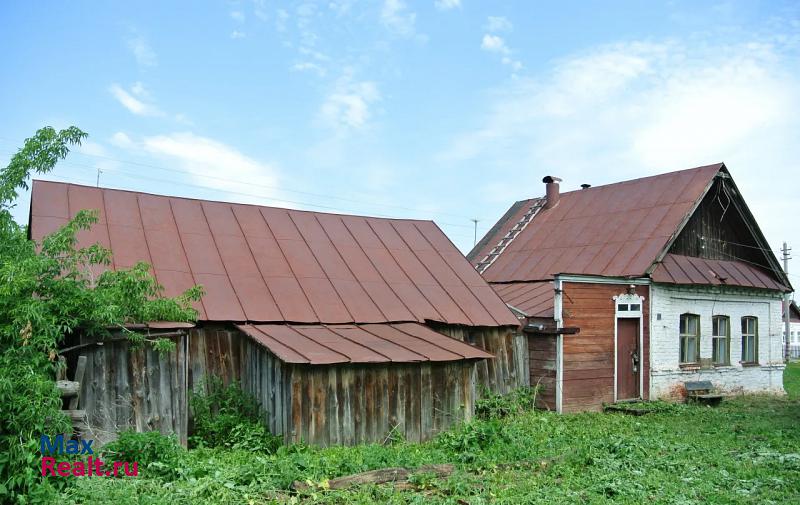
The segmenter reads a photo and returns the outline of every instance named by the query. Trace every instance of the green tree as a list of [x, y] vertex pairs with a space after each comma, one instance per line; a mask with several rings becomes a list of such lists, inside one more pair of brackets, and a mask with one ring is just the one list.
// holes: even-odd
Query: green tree
[[[112, 327], [124, 332], [137, 344], [142, 343], [142, 336], [125, 330], [125, 324], [160, 320], [189, 321], [196, 319], [197, 314], [190, 304], [203, 294], [198, 286], [175, 298], [164, 298], [162, 288], [151, 275], [147, 264], [141, 263], [129, 269], [113, 271], [107, 268], [97, 277], [91, 267], [110, 265], [111, 252], [98, 244], [78, 248], [76, 234], [97, 222], [97, 211], [82, 211], [60, 229], [46, 237], [38, 244], [27, 239], [27, 227], [15, 223], [10, 212], [21, 189], [27, 189], [30, 175], [48, 173], [68, 154], [71, 146], [79, 145], [87, 134], [74, 126], [60, 131], [45, 126], [29, 138], [0, 173], [0, 502], [28, 503], [50, 501], [55, 483], [39, 476], [38, 435], [69, 431], [69, 421], [60, 413], [61, 401], [54, 379], [59, 345], [66, 335], [77, 332], [99, 337], [108, 336]], [[161, 340], [152, 343], [162, 350], [170, 349], [171, 341]]]

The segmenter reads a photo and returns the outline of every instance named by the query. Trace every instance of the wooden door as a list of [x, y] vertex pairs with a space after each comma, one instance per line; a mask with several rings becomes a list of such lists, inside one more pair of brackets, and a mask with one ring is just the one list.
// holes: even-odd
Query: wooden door
[[616, 372], [617, 392], [617, 401], [635, 399], [640, 399], [640, 373], [641, 368], [639, 346], [639, 326], [640, 322], [638, 318], [617, 318], [617, 368]]

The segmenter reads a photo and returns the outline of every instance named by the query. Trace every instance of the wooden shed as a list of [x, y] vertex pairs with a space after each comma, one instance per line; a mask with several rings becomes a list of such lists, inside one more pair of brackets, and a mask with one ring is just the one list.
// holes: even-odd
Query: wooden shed
[[176, 352], [161, 356], [149, 349], [129, 350], [127, 342], [84, 343], [79, 352], [90, 358], [81, 390], [90, 425], [109, 433], [128, 427], [177, 433], [184, 441], [191, 425], [186, 392], [200, 386], [209, 374], [238, 381], [262, 403], [268, 428], [288, 441], [337, 444], [383, 441], [391, 431], [414, 441], [425, 440], [461, 419], [470, 418], [480, 385], [504, 393], [528, 381], [527, 343], [517, 330], [519, 320], [433, 222], [330, 214], [179, 198], [34, 180], [32, 192], [30, 237], [38, 241], [83, 208], [100, 210], [100, 222], [80, 237], [81, 246], [97, 242], [113, 250], [112, 268], [122, 268], [146, 261], [169, 296], [200, 283], [206, 294], [196, 306], [200, 316], [195, 328], [169, 327], [169, 323], [154, 323], [139, 331], [163, 333], [176, 340]]

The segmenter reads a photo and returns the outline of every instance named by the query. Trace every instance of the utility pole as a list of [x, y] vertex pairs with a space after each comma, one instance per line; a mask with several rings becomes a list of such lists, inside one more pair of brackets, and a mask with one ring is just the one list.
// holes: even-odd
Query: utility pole
[[471, 219], [471, 220], [474, 224], [474, 242], [473, 246], [475, 246], [477, 243], [477, 223], [480, 221], [476, 218]]
[[[788, 362], [790, 355], [790, 306], [791, 302], [790, 293], [786, 292], [784, 295], [783, 305], [784, 325], [784, 348], [785, 362]], [[788, 279], [789, 270], [788, 264], [790, 257], [791, 248], [788, 248], [787, 243], [783, 242], [782, 255], [784, 271]]]

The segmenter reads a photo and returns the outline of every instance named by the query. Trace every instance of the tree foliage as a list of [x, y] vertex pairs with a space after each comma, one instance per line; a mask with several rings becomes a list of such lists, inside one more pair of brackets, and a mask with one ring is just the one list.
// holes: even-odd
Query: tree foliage
[[[59, 346], [67, 335], [78, 332], [103, 339], [113, 327], [127, 333], [132, 340], [141, 344], [142, 336], [125, 330], [126, 324], [153, 321], [192, 321], [198, 315], [190, 304], [201, 296], [201, 288], [195, 287], [175, 298], [164, 297], [162, 288], [151, 275], [148, 264], [140, 263], [129, 269], [113, 271], [109, 269], [111, 252], [98, 244], [78, 247], [78, 236], [98, 221], [97, 211], [81, 211], [61, 228], [37, 244], [27, 238], [27, 227], [15, 223], [10, 212], [21, 190], [28, 189], [28, 180], [32, 175], [49, 173], [69, 153], [70, 147], [80, 144], [87, 134], [75, 127], [58, 131], [46, 126], [25, 142], [0, 174], [0, 502], [14, 501], [22, 503], [46, 500], [54, 483], [38, 477], [38, 435], [69, 431], [69, 423], [60, 412], [61, 400], [53, 381]], [[154, 342], [161, 348], [166, 348], [169, 341]]]

